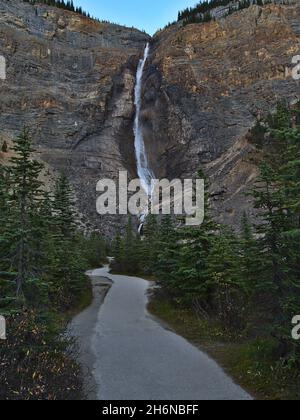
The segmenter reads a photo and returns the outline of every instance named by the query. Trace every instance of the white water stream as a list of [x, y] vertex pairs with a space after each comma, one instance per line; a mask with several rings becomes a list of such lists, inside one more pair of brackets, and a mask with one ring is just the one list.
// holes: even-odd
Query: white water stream
[[141, 120], [142, 91], [142, 82], [144, 69], [149, 53], [149, 43], [147, 43], [144, 53], [143, 59], [140, 60], [138, 65], [136, 77], [135, 96], [135, 100], [136, 112], [134, 124], [135, 147], [137, 166], [138, 175], [141, 181], [142, 186], [150, 198], [152, 193], [152, 181], [155, 177], [149, 165], [147, 154], [142, 131]]

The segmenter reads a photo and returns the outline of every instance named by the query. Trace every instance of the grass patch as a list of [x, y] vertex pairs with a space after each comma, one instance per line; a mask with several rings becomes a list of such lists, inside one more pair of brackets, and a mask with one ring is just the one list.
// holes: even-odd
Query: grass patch
[[74, 307], [67, 312], [64, 316], [65, 319], [67, 323], [71, 321], [74, 317], [83, 311], [91, 305], [93, 300], [93, 291], [92, 284], [89, 278], [87, 278], [86, 282], [86, 286], [78, 298], [78, 301]]
[[162, 320], [178, 334], [182, 336], [215, 359], [233, 379], [251, 394], [255, 398], [261, 400], [300, 400], [300, 377], [298, 368], [278, 361], [278, 357], [275, 353], [275, 343], [269, 338], [246, 340], [244, 337], [232, 334], [232, 332], [224, 330], [217, 320], [200, 319], [193, 310], [184, 308], [166, 296], [153, 295], [149, 304], [149, 310], [153, 315]]

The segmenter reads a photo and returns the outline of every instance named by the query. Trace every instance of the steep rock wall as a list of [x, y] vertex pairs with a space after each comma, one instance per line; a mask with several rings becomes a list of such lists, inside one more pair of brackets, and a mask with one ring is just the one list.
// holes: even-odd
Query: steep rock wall
[[[184, 26], [176, 24], [157, 34], [151, 42], [151, 54], [146, 66], [143, 84], [143, 103], [142, 116], [144, 135], [151, 165], [157, 177], [193, 177], [200, 168], [204, 168], [211, 182], [211, 197], [218, 220], [238, 227], [243, 210], [253, 214], [251, 203], [244, 194], [257, 176], [258, 168], [253, 159], [253, 147], [247, 142], [247, 134], [257, 119], [273, 110], [278, 100], [296, 101], [300, 95], [299, 83], [291, 78], [291, 60], [294, 55], [300, 54], [300, 1], [295, 0], [293, 5], [267, 5], [263, 7], [254, 6], [214, 22]], [[46, 162], [48, 171], [65, 171], [76, 189], [79, 210], [83, 216], [83, 221], [99, 227], [107, 236], [112, 236], [118, 226], [125, 223], [127, 217], [100, 217], [96, 212], [96, 182], [103, 177], [116, 178], [119, 170], [128, 170], [131, 177], [136, 177], [133, 131], [134, 105], [134, 91], [136, 68], [146, 43], [151, 38], [136, 30], [91, 20], [74, 13], [43, 5], [32, 6], [19, 0], [0, 0], [0, 52], [7, 60], [7, 79], [0, 82], [0, 139], [12, 139], [25, 125], [30, 127], [40, 158]]]
[[210, 179], [213, 205], [219, 221], [238, 226], [242, 215], [245, 210], [253, 215], [251, 204], [244, 194], [258, 174], [258, 167], [253, 161], [253, 147], [246, 141], [247, 134], [256, 121], [274, 109], [278, 100], [286, 100], [292, 102], [300, 98], [300, 84], [291, 78], [291, 62], [294, 55], [300, 54], [300, 2], [290, 5], [268, 5], [263, 7], [253, 6], [248, 9], [235, 13], [223, 19], [202, 24], [193, 24], [183, 27], [179, 23], [155, 35], [144, 83], [143, 106], [144, 133], [151, 164], [157, 176], [170, 178], [194, 176], [201, 167], [205, 170]]
[[0, 54], [5, 57], [7, 64], [7, 79], [0, 82], [0, 125], [2, 138], [12, 139], [26, 124], [30, 129], [40, 157], [56, 171], [64, 171], [70, 178], [75, 188], [78, 201], [78, 206], [84, 220], [98, 226], [108, 235], [112, 235], [114, 218], [101, 217], [96, 214], [96, 182], [103, 177], [116, 177], [119, 170], [128, 170], [131, 176], [136, 175], [132, 127], [134, 112], [134, 102], [133, 95], [137, 62], [149, 37], [137, 30], [110, 24], [97, 22], [74, 13], [43, 5], [33, 6], [18, 0], [0, 0]]

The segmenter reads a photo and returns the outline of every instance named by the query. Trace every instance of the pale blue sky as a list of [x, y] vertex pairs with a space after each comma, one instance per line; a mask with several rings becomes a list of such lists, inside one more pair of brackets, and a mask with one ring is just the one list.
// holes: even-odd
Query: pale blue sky
[[156, 32], [156, 30], [163, 27], [168, 23], [177, 19], [178, 11], [194, 5], [200, 1], [197, 0], [74, 0], [74, 4], [81, 7], [95, 17], [128, 26], [133, 26], [139, 29], [143, 29], [151, 35]]

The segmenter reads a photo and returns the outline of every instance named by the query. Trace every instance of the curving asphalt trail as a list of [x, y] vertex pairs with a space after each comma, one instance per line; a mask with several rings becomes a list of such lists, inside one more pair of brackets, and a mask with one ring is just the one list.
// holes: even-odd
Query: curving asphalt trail
[[147, 291], [149, 287], [149, 282], [142, 279], [109, 274], [107, 267], [90, 273], [91, 277], [99, 279], [104, 277], [112, 280], [113, 284], [98, 312], [94, 325], [88, 337], [86, 332], [89, 326], [84, 324], [86, 320], [86, 315], [79, 315], [76, 319], [76, 328], [85, 331], [85, 347], [88, 342], [93, 354], [91, 359], [93, 378], [96, 385], [96, 398], [100, 400], [251, 400], [250, 396], [232, 381], [218, 365], [212, 359], [181, 337], [166, 329], [155, 320], [147, 311]]

